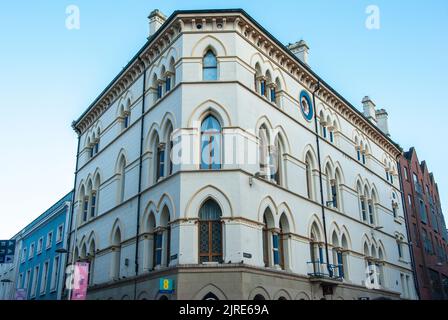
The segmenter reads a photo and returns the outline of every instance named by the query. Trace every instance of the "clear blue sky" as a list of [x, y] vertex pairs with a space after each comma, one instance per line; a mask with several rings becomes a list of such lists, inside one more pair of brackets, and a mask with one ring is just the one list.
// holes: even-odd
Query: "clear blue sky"
[[[429, 167], [435, 174], [445, 211], [448, 203], [448, 173], [446, 169], [447, 149], [442, 141], [446, 134], [447, 105], [444, 95], [448, 87], [448, 38], [448, 1], [332, 0], [310, 1], [158, 1], [143, 0], [27, 1], [0, 1], [0, 106], [2, 117], [0, 128], [0, 239], [12, 236], [73, 187], [76, 145], [76, 136], [70, 125], [88, 106], [145, 42], [148, 30], [146, 15], [156, 7], [168, 15], [177, 9], [243, 8], [284, 44], [304, 38], [310, 46], [310, 64], [318, 74], [355, 105], [359, 106], [363, 95], [370, 95], [377, 105], [388, 109], [392, 136], [403, 148], [416, 147], [421, 160], [426, 159]], [[371, 4], [378, 5], [381, 16], [381, 27], [378, 31], [365, 29], [366, 7]], [[69, 30], [65, 28], [66, 8], [71, 3], [80, 8], [80, 30]]]

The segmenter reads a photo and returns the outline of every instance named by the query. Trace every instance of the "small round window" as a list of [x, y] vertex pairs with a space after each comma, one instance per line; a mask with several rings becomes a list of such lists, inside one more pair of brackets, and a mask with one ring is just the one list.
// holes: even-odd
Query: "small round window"
[[311, 99], [308, 93], [304, 89], [300, 94], [300, 105], [302, 113], [304, 117], [307, 121], [311, 121], [313, 118], [313, 109]]

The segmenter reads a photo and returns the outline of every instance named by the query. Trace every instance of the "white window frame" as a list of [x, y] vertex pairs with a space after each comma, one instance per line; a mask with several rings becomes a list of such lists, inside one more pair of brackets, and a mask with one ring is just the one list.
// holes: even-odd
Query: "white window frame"
[[33, 281], [32, 281], [30, 297], [33, 298], [35, 298], [36, 297], [37, 287], [40, 270], [40, 266], [38, 265], [39, 266], [35, 266], [33, 270]]
[[[53, 244], [53, 235], [54, 235], [53, 231], [49, 231], [47, 234], [46, 244], [46, 248], [47, 250], [51, 248]], [[50, 236], [51, 234], [51, 238]]]
[[39, 293], [41, 296], [46, 294], [48, 278], [49, 270], [49, 261], [51, 260], [46, 260], [43, 264], [42, 270], [40, 278], [41, 278], [40, 284], [40, 288]]
[[[53, 260], [51, 276], [50, 287], [50, 293], [56, 292], [57, 290], [58, 281], [59, 275], [59, 269], [61, 261], [60, 255], [56, 255]], [[57, 264], [56, 262], [57, 260]]]
[[[57, 244], [63, 241], [64, 227], [64, 223], [62, 223], [58, 226], [56, 234], [56, 244]], [[58, 231], [61, 230], [60, 232]]]
[[38, 240], [37, 244], [36, 253], [38, 255], [42, 253], [44, 243], [44, 239], [42, 235]]
[[22, 250], [21, 264], [22, 263], [24, 263], [25, 262], [27, 258], [27, 252], [28, 254], [27, 249], [25, 246]]
[[28, 295], [28, 292], [29, 284], [31, 277], [31, 273], [32, 269], [29, 269], [26, 271], [24, 283], [23, 285], [23, 289], [26, 289]]
[[28, 257], [28, 259], [32, 259], [34, 256], [36, 248], [35, 247], [35, 242], [32, 242], [30, 245], [30, 249]]

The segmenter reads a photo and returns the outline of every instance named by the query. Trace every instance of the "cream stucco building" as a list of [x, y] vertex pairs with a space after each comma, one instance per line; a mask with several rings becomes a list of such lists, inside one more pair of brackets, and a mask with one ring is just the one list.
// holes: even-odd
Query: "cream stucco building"
[[[383, 297], [413, 299], [415, 295], [396, 161], [402, 151], [388, 136], [386, 112], [378, 111], [368, 96], [363, 100], [364, 112], [359, 112], [313, 72], [307, 63], [308, 48], [303, 41], [285, 47], [242, 10], [175, 11], [168, 19], [158, 11], [151, 12], [149, 41], [73, 125], [79, 136], [73, 218], [70, 236], [70, 256], [91, 261], [88, 299], [354, 299]], [[159, 292], [159, 279], [173, 279], [174, 293], [165, 295]]]

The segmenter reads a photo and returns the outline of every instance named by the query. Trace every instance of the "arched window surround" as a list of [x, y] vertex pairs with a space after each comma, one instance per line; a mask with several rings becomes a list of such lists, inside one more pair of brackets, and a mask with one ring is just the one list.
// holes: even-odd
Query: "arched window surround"
[[221, 207], [219, 205], [214, 199], [208, 198], [201, 206], [198, 213], [199, 218], [198, 243], [199, 263], [211, 263], [209, 262], [219, 263], [223, 263], [223, 227], [221, 219], [222, 215]]
[[222, 143], [222, 125], [218, 119], [215, 115], [210, 113], [205, 116], [201, 123], [200, 155], [200, 170], [217, 170], [221, 169], [223, 156], [222, 155], [223, 146]]
[[203, 73], [203, 80], [206, 81], [214, 81], [218, 80], [218, 61], [216, 55], [216, 54], [210, 47], [205, 53], [203, 57], [202, 63]]

